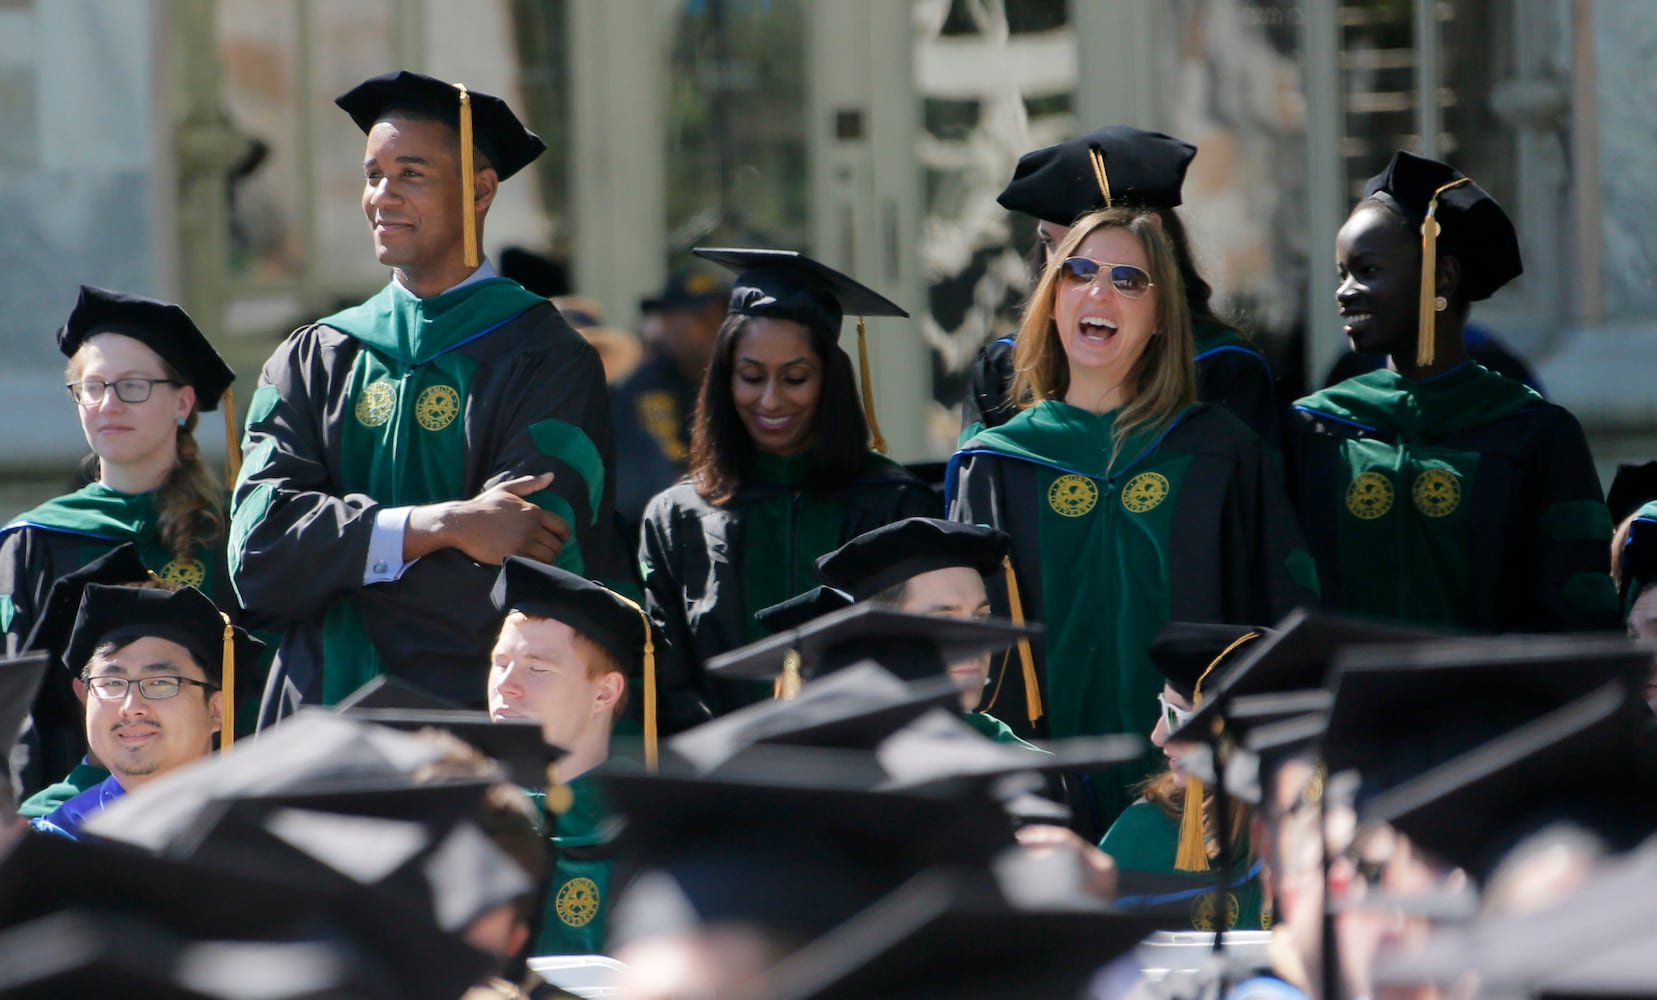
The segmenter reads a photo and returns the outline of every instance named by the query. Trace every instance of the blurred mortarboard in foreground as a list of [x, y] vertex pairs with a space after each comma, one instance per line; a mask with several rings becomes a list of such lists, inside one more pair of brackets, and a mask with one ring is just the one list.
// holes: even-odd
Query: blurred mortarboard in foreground
[[672, 738], [667, 745], [671, 754], [700, 771], [713, 771], [750, 747], [761, 744], [872, 750], [885, 738], [936, 707], [958, 707], [959, 691], [951, 679], [943, 675], [908, 684], [874, 663], [862, 663], [834, 673], [808, 684], [794, 700], [761, 702], [710, 721]]
[[1634, 750], [1638, 727], [1652, 724], [1649, 710], [1622, 682], [1616, 681], [1375, 796], [1359, 814], [1363, 822], [1386, 822], [1441, 859], [1462, 868], [1482, 882], [1520, 838], [1553, 822], [1568, 821], [1598, 834], [1612, 851], [1627, 850], [1657, 830], [1657, 791], [1651, 775], [1641, 774]]
[[852, 597], [832, 587], [817, 586], [799, 595], [756, 612], [754, 616], [759, 623], [773, 633], [800, 628], [808, 622], [834, 611], [850, 606], [853, 602]]
[[109, 331], [136, 339], [152, 350], [196, 389], [198, 410], [210, 412], [217, 408], [236, 375], [181, 306], [141, 296], [81, 285], [77, 303], [57, 335], [58, 348], [66, 357], [72, 358], [90, 336]]
[[[1152, 665], [1169, 685], [1189, 701], [1194, 701], [1199, 683], [1231, 664], [1238, 662], [1238, 658], [1272, 636], [1272, 629], [1251, 626], [1170, 621], [1161, 626], [1148, 651]], [[1211, 690], [1211, 683], [1204, 688]]]
[[1095, 971], [1131, 950], [1166, 921], [1153, 913], [1113, 910], [1079, 901], [1071, 907], [1027, 907], [1010, 904], [981, 873], [933, 871], [918, 875], [813, 944], [782, 961], [766, 975], [766, 995], [774, 1000], [805, 1000], [809, 998], [902, 997], [913, 1000], [1023, 996], [1078, 997]]
[[82, 567], [55, 580], [45, 603], [34, 624], [24, 645], [25, 649], [47, 651], [54, 662], [64, 666], [73, 674], [78, 674], [85, 663], [70, 667], [63, 661], [80, 607], [85, 587], [91, 584], [111, 586], [145, 584], [159, 581], [159, 577], [144, 564], [134, 544], [128, 542], [120, 545]]
[[864, 319], [869, 316], [907, 318], [910, 314], [890, 300], [841, 272], [793, 250], [729, 248], [694, 248], [691, 253], [737, 272], [728, 303], [728, 314], [790, 320], [837, 338], [843, 318], [848, 314], [858, 317], [860, 388], [873, 449], [884, 453], [885, 443], [875, 414]]
[[548, 778], [548, 768], [567, 753], [564, 749], [545, 743], [539, 723], [528, 720], [492, 720], [487, 712], [462, 709], [428, 709], [422, 710], [366, 708], [344, 709], [349, 717], [407, 732], [430, 728], [448, 732], [504, 766], [511, 781], [526, 788], [542, 788], [554, 783]]
[[418, 711], [461, 709], [461, 705], [431, 693], [415, 684], [389, 674], [378, 674], [333, 706], [336, 711], [379, 709], [394, 709]]
[[1012, 179], [996, 199], [1007, 210], [1022, 212], [1059, 225], [1069, 226], [1083, 214], [1108, 207], [1128, 207], [1144, 209], [1170, 209], [1182, 204], [1181, 189], [1188, 166], [1197, 153], [1196, 147], [1167, 135], [1125, 126], [1109, 126], [1024, 154], [1019, 160]]
[[796, 629], [787, 630], [750, 645], [710, 659], [705, 667], [710, 674], [727, 678], [771, 679], [784, 673], [785, 662], [793, 652], [798, 655], [801, 675], [807, 681], [865, 660], [872, 660], [903, 679], [926, 679], [943, 674], [947, 664], [1041, 633], [1040, 625], [1016, 626], [1000, 620], [966, 620], [909, 614], [864, 602], [818, 618]]
[[1327, 709], [1294, 716], [1253, 727], [1242, 736], [1241, 745], [1227, 764], [1225, 779], [1227, 790], [1236, 797], [1257, 807], [1263, 803], [1265, 782], [1285, 761], [1298, 757], [1314, 757], [1326, 725], [1327, 713]]
[[1606, 498], [1606, 503], [1613, 523], [1619, 523], [1646, 503], [1657, 499], [1657, 460], [1638, 465], [1630, 464], [1619, 464]]
[[21, 737], [30, 709], [47, 671], [48, 662], [46, 653], [36, 652], [0, 660], [0, 762], [9, 761], [11, 752]]
[[1362, 775], [1362, 797], [1399, 784], [1606, 684], [1619, 681], [1632, 693], [1642, 689], [1651, 665], [1652, 649], [1625, 639], [1596, 636], [1528, 635], [1445, 639], [1399, 647], [1372, 646], [1341, 653], [1333, 680], [1334, 696], [1321, 753], [1331, 775], [1353, 769]]
[[1519, 245], [1512, 222], [1493, 197], [1453, 166], [1398, 150], [1383, 171], [1366, 182], [1363, 194], [1367, 200], [1383, 193], [1422, 234], [1422, 250], [1417, 365], [1433, 363], [1436, 314], [1436, 267], [1439, 254], [1455, 257], [1461, 265], [1459, 289], [1468, 301], [1485, 300], [1523, 271]]
[[729, 280], [704, 268], [685, 268], [674, 271], [666, 279], [662, 288], [658, 293], [640, 300], [639, 309], [640, 313], [666, 313], [693, 310], [728, 299], [731, 289]]
[[998, 529], [932, 518], [909, 517], [866, 532], [815, 560], [815, 575], [822, 583], [848, 593], [857, 601], [866, 601], [922, 573], [951, 568], [968, 568], [985, 577], [1000, 570], [1007, 554], [1011, 537]]
[[487, 155], [500, 180], [508, 179], [543, 153], [546, 145], [537, 135], [526, 128], [502, 99], [412, 71], [404, 70], [372, 77], [337, 97], [334, 101], [366, 135], [379, 120], [399, 110], [411, 110], [461, 130], [462, 93], [469, 101], [473, 143]]
[[887, 789], [918, 788], [951, 781], [992, 779], [1020, 773], [1101, 768], [1133, 762], [1143, 753], [1146, 741], [1135, 735], [1076, 738], [1026, 746], [1001, 743], [986, 737], [961, 720], [959, 713], [935, 708], [882, 741], [875, 753], [888, 777]]

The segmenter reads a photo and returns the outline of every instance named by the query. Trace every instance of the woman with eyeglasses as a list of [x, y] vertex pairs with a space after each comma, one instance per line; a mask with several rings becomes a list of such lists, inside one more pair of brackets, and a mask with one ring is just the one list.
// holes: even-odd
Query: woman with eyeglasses
[[[854, 280], [803, 255], [777, 250], [699, 249], [696, 254], [738, 272], [694, 413], [688, 477], [652, 499], [645, 511], [640, 557], [648, 609], [668, 637], [680, 675], [715, 715], [771, 696], [771, 685], [706, 677], [702, 665], [710, 658], [768, 636], [754, 614], [813, 588], [815, 559], [871, 529], [911, 516], [940, 517], [942, 508], [932, 490], [896, 463], [870, 448], [877, 433], [866, 416], [874, 411], [866, 394], [861, 405], [850, 359], [837, 343], [844, 316], [907, 316], [902, 309]], [[693, 721], [667, 691], [669, 725]]]
[[[225, 606], [234, 605], [225, 566], [225, 480], [203, 461], [194, 434], [200, 412], [215, 410], [236, 375], [178, 305], [83, 285], [76, 305], [56, 339], [67, 359], [67, 393], [92, 452], [85, 467], [93, 481], [26, 512], [0, 529], [0, 622], [8, 654], [23, 651], [54, 581], [128, 541], [135, 544], [144, 563], [166, 583], [194, 585]], [[34, 722], [40, 745], [28, 769], [28, 784], [34, 786], [75, 769], [86, 749], [80, 706], [61, 671], [51, 671], [36, 704]]]
[[[1139, 732], [1142, 708], [1160, 687], [1146, 650], [1160, 625], [1171, 619], [1214, 622], [1275, 621], [1296, 606], [1317, 600], [1317, 576], [1260, 437], [1227, 410], [1195, 401], [1191, 324], [1176, 262], [1165, 232], [1149, 213], [1110, 209], [1079, 219], [1056, 250], [1025, 312], [1016, 345], [1013, 395], [1021, 411], [1004, 425], [979, 433], [952, 458], [948, 478], [952, 519], [997, 527], [1013, 536], [1013, 563], [1024, 616], [1044, 623], [1033, 701], [1022, 684], [991, 679], [995, 702], [984, 706], [1024, 735], [1055, 737]], [[1156, 762], [1147, 755], [1137, 771], [1092, 774], [1091, 816], [1077, 816], [1077, 825], [1098, 835], [1133, 798], [1128, 791]]]
[[1515, 229], [1496, 201], [1463, 173], [1446, 164], [1399, 151], [1367, 188], [1336, 236], [1336, 304], [1353, 350], [1388, 355], [1390, 367], [1353, 378], [1299, 400], [1289, 412], [1284, 455], [1289, 488], [1320, 570], [1327, 606], [1371, 618], [1494, 633], [1613, 629], [1618, 626], [1618, 603], [1609, 571], [1610, 517], [1584, 433], [1571, 413], [1469, 358], [1463, 332], [1473, 303], [1489, 297], [1523, 271]]
[[[1193, 328], [1197, 399], [1223, 405], [1250, 426], [1275, 451], [1280, 433], [1274, 375], [1262, 351], [1212, 307], [1212, 289], [1194, 264], [1185, 225], [1179, 213], [1185, 173], [1198, 152], [1195, 146], [1162, 133], [1123, 126], [1108, 126], [1023, 155], [997, 202], [1008, 210], [1028, 214], [1038, 220], [1030, 264], [1038, 279], [1074, 220], [1089, 212], [1112, 207], [1151, 211], [1170, 240]], [[963, 441], [981, 428], [1000, 426], [1018, 411], [1010, 395], [1015, 337], [1010, 335], [985, 344], [974, 360], [963, 405]]]

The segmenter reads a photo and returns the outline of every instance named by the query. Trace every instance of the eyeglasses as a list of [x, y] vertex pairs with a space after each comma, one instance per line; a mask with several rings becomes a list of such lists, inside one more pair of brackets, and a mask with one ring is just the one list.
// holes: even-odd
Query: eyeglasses
[[88, 407], [100, 405], [105, 399], [107, 390], [113, 388], [118, 399], [124, 403], [135, 404], [149, 400], [155, 384], [182, 385], [178, 380], [132, 377], [109, 382], [100, 380], [84, 380], [65, 384], [72, 398], [77, 404]]
[[118, 676], [98, 676], [84, 679], [93, 696], [104, 701], [120, 701], [126, 698], [130, 686], [135, 683], [143, 697], [149, 700], [166, 700], [177, 696], [184, 684], [196, 685], [211, 690], [218, 690], [218, 685], [179, 676], [150, 676], [134, 679]]
[[1074, 256], [1061, 261], [1061, 274], [1068, 284], [1079, 287], [1091, 284], [1103, 269], [1107, 271], [1110, 284], [1117, 293], [1130, 298], [1137, 298], [1146, 294], [1154, 285], [1148, 272], [1134, 265], [1099, 262], [1086, 257]]
[[1159, 694], [1158, 701], [1162, 710], [1162, 717], [1169, 734], [1176, 732], [1181, 728], [1191, 719], [1195, 712], [1182, 709], [1172, 704], [1167, 700], [1165, 695]]

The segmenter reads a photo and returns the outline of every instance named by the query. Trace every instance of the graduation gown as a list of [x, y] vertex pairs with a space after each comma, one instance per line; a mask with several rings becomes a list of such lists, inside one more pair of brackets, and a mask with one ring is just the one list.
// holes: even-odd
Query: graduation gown
[[[55, 582], [124, 543], [133, 542], [146, 566], [169, 582], [196, 586], [224, 608], [234, 606], [222, 547], [199, 548], [190, 559], [179, 560], [161, 540], [157, 525], [154, 493], [124, 494], [96, 482], [50, 500], [0, 527], [0, 627], [6, 656], [21, 652]], [[86, 752], [83, 711], [73, 692], [69, 671], [54, 669], [48, 671], [32, 713], [40, 742], [38, 757], [30, 763], [27, 783], [33, 788], [69, 771]]]
[[1383, 619], [1488, 632], [1619, 628], [1614, 587], [1608, 576], [1611, 523], [1581, 426], [1564, 408], [1546, 402], [1533, 391], [1470, 361], [1430, 380], [1412, 381], [1389, 369], [1365, 374], [1299, 400], [1291, 410], [1285, 444], [1289, 486], [1321, 573], [1328, 607]]
[[44, 817], [30, 819], [30, 826], [37, 832], [79, 840], [82, 825], [89, 819], [125, 794], [124, 789], [114, 777], [110, 776], [92, 787], [68, 799]]
[[84, 757], [63, 779], [42, 789], [21, 803], [18, 808], [18, 816], [30, 819], [46, 816], [70, 799], [107, 779], [111, 776], [107, 769], [90, 763]]
[[612, 408], [617, 458], [615, 508], [625, 538], [636, 549], [645, 509], [652, 498], [678, 481], [686, 471], [692, 420], [699, 386], [685, 377], [671, 359], [657, 356], [647, 361], [612, 392]]
[[566, 812], [554, 815], [546, 810], [544, 792], [531, 791], [554, 831], [550, 838], [554, 865], [547, 883], [534, 955], [583, 955], [604, 953], [613, 862], [606, 823], [611, 813], [597, 783], [590, 775], [581, 775], [568, 783], [573, 802]]
[[608, 396], [598, 355], [545, 300], [499, 278], [473, 282], [432, 298], [418, 299], [392, 284], [368, 302], [294, 332], [267, 362], [249, 407], [242, 471], [231, 518], [230, 573], [242, 601], [293, 621], [281, 644], [263, 715], [268, 723], [284, 695], [331, 704], [376, 674], [386, 672], [465, 705], [481, 705], [491, 647], [500, 623], [489, 594], [499, 567], [477, 563], [457, 549], [441, 549], [414, 562], [398, 580], [363, 585], [375, 517], [382, 508], [465, 499], [509, 478], [552, 471], [556, 481], [527, 499], [565, 518], [573, 532], [557, 564], [580, 575], [621, 583], [630, 574], [613, 564], [612, 447]]
[[[941, 503], [927, 486], [893, 461], [870, 451], [864, 475], [826, 495], [805, 493], [802, 485], [810, 469], [811, 454], [787, 458], [758, 454], [735, 496], [721, 506], [707, 502], [688, 481], [677, 484], [654, 499], [647, 510], [640, 553], [648, 610], [666, 635], [679, 666], [672, 672], [717, 715], [770, 696], [770, 683], [719, 681], [703, 676], [702, 665], [709, 658], [766, 637], [768, 633], [753, 617], [753, 613], [806, 591], [816, 584], [812, 574], [815, 559], [865, 531], [911, 516], [941, 517]], [[673, 725], [679, 729], [697, 720], [685, 714], [686, 692], [671, 697], [679, 707]]]
[[[1280, 434], [1274, 375], [1266, 358], [1253, 344], [1236, 331], [1212, 324], [1199, 324], [1194, 328], [1198, 400], [1221, 404], [1251, 427], [1271, 449], [1276, 449]], [[1000, 426], [1017, 413], [1008, 399], [1013, 374], [1012, 355], [1015, 337], [1009, 334], [982, 347], [976, 357], [969, 375], [969, 387], [963, 402], [963, 443], [980, 430]]]
[[[1143, 905], [1181, 906], [1188, 922], [1180, 930], [1215, 930], [1220, 912], [1216, 900], [1216, 872], [1185, 872], [1175, 868], [1181, 822], [1154, 803], [1142, 800], [1128, 807], [1114, 822], [1098, 845], [1123, 871], [1149, 873], [1167, 881], [1167, 891], [1139, 902]], [[1250, 859], [1246, 850], [1233, 860], [1225, 901], [1229, 917], [1228, 930], [1270, 930], [1273, 919], [1263, 886], [1260, 862]]]
[[[1317, 601], [1317, 575], [1278, 477], [1259, 438], [1230, 413], [1209, 403], [1192, 405], [1162, 428], [1137, 432], [1126, 442], [1114, 467], [1109, 464], [1114, 412], [1097, 415], [1060, 401], [1046, 401], [1025, 410], [1002, 427], [981, 432], [951, 459], [948, 481], [951, 519], [997, 527], [1011, 534], [1013, 568], [1026, 619], [1043, 622], [1047, 632], [1033, 650], [1045, 717], [1032, 727], [1015, 657], [1001, 661], [983, 706], [1023, 735], [1049, 738], [1143, 732], [1144, 720], [1163, 684], [1147, 653], [1159, 626], [1169, 620], [1246, 624], [1276, 621], [1297, 606]], [[1076, 820], [1082, 829], [1100, 831], [1135, 798], [1125, 788], [1161, 764], [1161, 754], [1147, 753], [1139, 766], [1091, 775], [1097, 815]], [[1007, 594], [992, 580], [992, 600], [999, 615], [1008, 613]]]

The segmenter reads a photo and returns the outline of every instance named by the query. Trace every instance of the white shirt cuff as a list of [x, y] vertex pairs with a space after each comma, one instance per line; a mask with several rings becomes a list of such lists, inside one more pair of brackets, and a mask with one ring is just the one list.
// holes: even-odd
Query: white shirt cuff
[[397, 580], [413, 562], [404, 562], [402, 558], [405, 530], [412, 507], [381, 508], [376, 514], [363, 579], [364, 586]]

